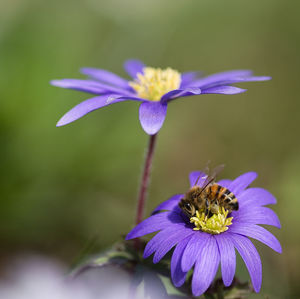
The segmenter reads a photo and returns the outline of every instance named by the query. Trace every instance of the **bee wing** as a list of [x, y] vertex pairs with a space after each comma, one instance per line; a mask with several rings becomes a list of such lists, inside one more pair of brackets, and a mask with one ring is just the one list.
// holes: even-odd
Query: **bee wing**
[[190, 174], [190, 179], [191, 187], [198, 185], [198, 186], [202, 186], [203, 182], [207, 177], [207, 174], [205, 172], [201, 171], [196, 171], [198, 172], [194, 172]]
[[207, 174], [209, 173], [209, 165], [211, 161], [210, 160], [208, 161], [207, 162], [204, 168], [205, 169], [203, 169], [197, 173], [197, 177], [195, 177], [194, 182], [192, 185], [195, 186], [197, 185], [202, 186], [206, 180], [208, 176]]
[[202, 185], [202, 189], [205, 189], [208, 185], [214, 181], [215, 181], [215, 180], [217, 176], [224, 168], [224, 164], [218, 166], [213, 169], [211, 174], [207, 175], [207, 176], [204, 181]]
[[212, 177], [216, 178], [218, 174], [222, 171], [223, 171], [223, 170], [225, 166], [226, 165], [222, 164], [214, 168], [211, 175]]

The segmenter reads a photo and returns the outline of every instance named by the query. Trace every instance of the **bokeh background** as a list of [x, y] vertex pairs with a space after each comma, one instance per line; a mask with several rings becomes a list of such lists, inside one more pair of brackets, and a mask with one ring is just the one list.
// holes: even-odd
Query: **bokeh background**
[[[300, 216], [300, 172], [299, 105], [298, 94], [300, 71], [300, 1], [270, 0], [260, 1], [220, 0], [154, 0], [150, 1], [130, 0], [55, 0], [49, 1], [27, 0], [0, 0], [0, 205], [0, 271], [14, 257], [27, 252], [47, 255], [61, 260], [70, 265], [76, 264], [82, 257], [105, 249], [132, 228], [135, 211], [136, 196], [147, 138], [138, 121], [138, 106], [134, 103], [123, 103], [99, 110], [65, 127], [56, 128], [55, 124], [61, 116], [76, 104], [90, 96], [84, 93], [56, 88], [49, 85], [50, 79], [71, 78], [83, 78], [78, 71], [81, 66], [102, 67], [126, 77], [122, 64], [127, 58], [138, 58], [155, 67], [172, 67], [181, 71], [202, 70], [207, 74], [230, 69], [253, 69], [257, 75], [270, 75], [274, 79], [268, 82], [243, 84], [239, 86], [249, 89], [247, 93], [233, 96], [211, 95], [182, 99], [169, 106], [167, 119], [159, 135], [147, 208], [147, 214], [161, 201], [176, 193], [184, 193], [188, 186], [187, 176], [190, 171], [200, 169], [210, 160], [212, 165], [225, 163], [226, 167], [220, 177], [233, 178], [249, 170], [258, 171], [259, 177], [253, 185], [267, 188], [277, 197], [278, 203], [274, 208], [282, 221], [282, 230], [271, 229], [283, 244], [283, 254], [279, 255], [267, 247], [256, 242], [263, 261], [263, 284], [261, 293], [252, 298], [298, 298], [300, 273]], [[238, 271], [242, 278], [249, 279], [245, 266], [239, 260]]]

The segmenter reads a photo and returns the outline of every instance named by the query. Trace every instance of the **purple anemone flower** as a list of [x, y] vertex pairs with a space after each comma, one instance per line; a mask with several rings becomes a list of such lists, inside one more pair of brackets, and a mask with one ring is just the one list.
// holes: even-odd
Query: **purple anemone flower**
[[169, 68], [163, 70], [158, 68], [147, 67], [144, 63], [138, 60], [127, 60], [124, 65], [125, 69], [132, 79], [128, 80], [106, 70], [93, 68], [85, 68], [81, 69], [81, 73], [88, 76], [88, 79], [83, 80], [79, 79], [69, 79], [55, 80], [51, 81], [52, 85], [64, 88], [73, 89], [97, 95], [82, 102], [66, 113], [58, 122], [56, 126], [62, 126], [72, 122], [92, 111], [115, 103], [126, 101], [136, 101], [140, 103], [139, 113], [139, 117], [142, 127], [147, 134], [152, 135], [156, 134], [162, 126], [166, 116], [168, 103], [178, 98], [203, 94], [239, 94], [247, 90], [232, 86], [235, 83], [254, 81], [261, 81], [270, 80], [270, 77], [262, 76], [253, 76], [252, 71], [246, 70], [238, 70], [228, 71], [211, 75], [206, 77], [201, 77], [199, 72], [186, 72], [181, 74], [177, 71]]
[[[208, 219], [203, 219], [198, 212], [197, 217], [188, 218], [177, 205], [185, 195], [179, 194], [162, 203], [154, 210], [153, 214], [135, 227], [127, 236], [127, 240], [143, 236], [147, 234], [159, 231], [147, 244], [144, 251], [144, 258], [148, 257], [154, 253], [153, 262], [157, 263], [175, 246], [171, 260], [171, 275], [173, 283], [177, 287], [181, 286], [185, 281], [187, 273], [194, 267], [192, 282], [192, 291], [195, 296], [203, 294], [211, 284], [216, 274], [220, 263], [222, 278], [225, 286], [231, 285], [235, 274], [236, 262], [235, 248], [238, 251], [244, 261], [249, 272], [254, 290], [259, 293], [262, 280], [262, 266], [259, 254], [249, 238], [253, 238], [265, 244], [280, 254], [282, 250], [278, 240], [269, 231], [258, 225], [270, 225], [280, 228], [280, 223], [276, 214], [264, 205], [275, 204], [276, 200], [272, 194], [261, 188], [247, 188], [258, 175], [253, 172], [248, 172], [238, 177], [233, 181], [226, 179], [216, 182], [234, 193], [239, 203], [239, 209], [229, 214], [224, 210]], [[189, 177], [191, 186], [198, 185], [202, 188], [203, 180], [197, 181], [200, 176], [207, 177], [203, 172], [192, 172]]]

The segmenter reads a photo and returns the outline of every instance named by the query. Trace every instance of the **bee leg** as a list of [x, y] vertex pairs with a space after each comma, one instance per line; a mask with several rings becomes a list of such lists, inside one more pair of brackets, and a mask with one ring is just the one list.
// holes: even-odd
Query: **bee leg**
[[205, 216], [208, 216], [209, 212], [210, 214], [209, 207], [209, 203], [208, 199], [206, 199], [205, 204], [206, 209], [205, 210]]
[[218, 214], [219, 210], [219, 206], [217, 200], [214, 200], [211, 204], [211, 209], [209, 209], [213, 212], [211, 213]]

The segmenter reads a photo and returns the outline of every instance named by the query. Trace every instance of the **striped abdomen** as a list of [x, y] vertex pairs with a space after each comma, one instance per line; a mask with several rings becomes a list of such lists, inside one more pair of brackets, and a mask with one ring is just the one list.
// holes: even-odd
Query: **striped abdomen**
[[209, 200], [211, 204], [217, 204], [222, 207], [226, 210], [232, 211], [233, 210], [238, 210], [239, 206], [238, 201], [234, 194], [228, 189], [218, 184], [214, 183], [206, 188], [206, 193]]

